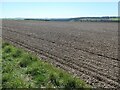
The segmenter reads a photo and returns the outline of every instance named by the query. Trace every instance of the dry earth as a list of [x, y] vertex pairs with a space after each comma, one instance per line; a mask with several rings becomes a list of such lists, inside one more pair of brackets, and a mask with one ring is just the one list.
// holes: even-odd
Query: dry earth
[[119, 68], [120, 68], [118, 63], [120, 62], [118, 58], [118, 25], [117, 23], [95, 22], [53, 22], [49, 21], [49, 22], [39, 21], [15, 20], [3, 20], [2, 23], [2, 35], [3, 39], [5, 39], [14, 43], [20, 45], [37, 53], [41, 55], [41, 58], [43, 58], [47, 60], [57, 66], [80, 77], [82, 79], [94, 87], [100, 87], [113, 88], [120, 87], [119, 80], [118, 81], [119, 73]]

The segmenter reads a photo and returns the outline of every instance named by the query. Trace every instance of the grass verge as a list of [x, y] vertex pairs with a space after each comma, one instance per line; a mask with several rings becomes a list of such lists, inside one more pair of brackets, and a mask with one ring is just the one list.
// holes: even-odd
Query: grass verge
[[61, 88], [69, 90], [75, 88], [82, 88], [82, 90], [89, 90], [90, 88], [91, 87], [84, 82], [78, 78], [62, 70], [55, 67], [50, 64], [43, 61], [38, 58], [36, 57], [38, 56], [32, 55], [32, 54], [14, 46], [8, 43], [4, 42], [2, 44], [2, 70], [2, 87], [5, 88]]

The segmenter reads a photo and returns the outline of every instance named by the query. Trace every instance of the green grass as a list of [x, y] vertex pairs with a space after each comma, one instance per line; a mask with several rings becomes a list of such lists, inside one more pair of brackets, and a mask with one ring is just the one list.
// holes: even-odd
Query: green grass
[[82, 88], [82, 90], [86, 90], [90, 89], [90, 85], [88, 85], [84, 82], [78, 78], [66, 72], [61, 69], [59, 69], [50, 64], [45, 62], [41, 60], [36, 56], [31, 54], [31, 53], [24, 51], [23, 49], [17, 48], [14, 46], [8, 43], [4, 42], [2, 45], [2, 64], [3, 68], [2, 73], [2, 87], [5, 88], [63, 88], [69, 90], [72, 88]]
[[110, 18], [110, 20], [115, 21], [120, 21], [120, 18]]

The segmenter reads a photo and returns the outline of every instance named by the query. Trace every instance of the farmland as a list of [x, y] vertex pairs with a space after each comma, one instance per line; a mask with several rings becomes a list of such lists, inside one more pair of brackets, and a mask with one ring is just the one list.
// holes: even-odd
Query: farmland
[[120, 87], [119, 80], [118, 81], [119, 73], [119, 67], [118, 62], [119, 64], [118, 53], [118, 25], [117, 23], [99, 22], [57, 22], [51, 21], [47, 22], [43, 21], [36, 21], [28, 20], [30, 21], [24, 20], [3, 20], [2, 23], [2, 35], [3, 39], [14, 44], [15, 45], [26, 49], [35, 53], [48, 62], [54, 64], [55, 66], [63, 69], [74, 75], [79, 77], [87, 83], [93, 86], [94, 87], [107, 87], [111, 88]]

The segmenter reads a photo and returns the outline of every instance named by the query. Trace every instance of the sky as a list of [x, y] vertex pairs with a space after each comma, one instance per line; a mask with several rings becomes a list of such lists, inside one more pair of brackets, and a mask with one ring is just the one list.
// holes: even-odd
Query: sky
[[119, 2], [119, 0], [0, 0], [0, 2]]
[[2, 5], [2, 14], [0, 16], [2, 18], [63, 18], [80, 17], [94, 17], [101, 16], [99, 17], [106, 16], [118, 16], [118, 2], [3, 2]]

